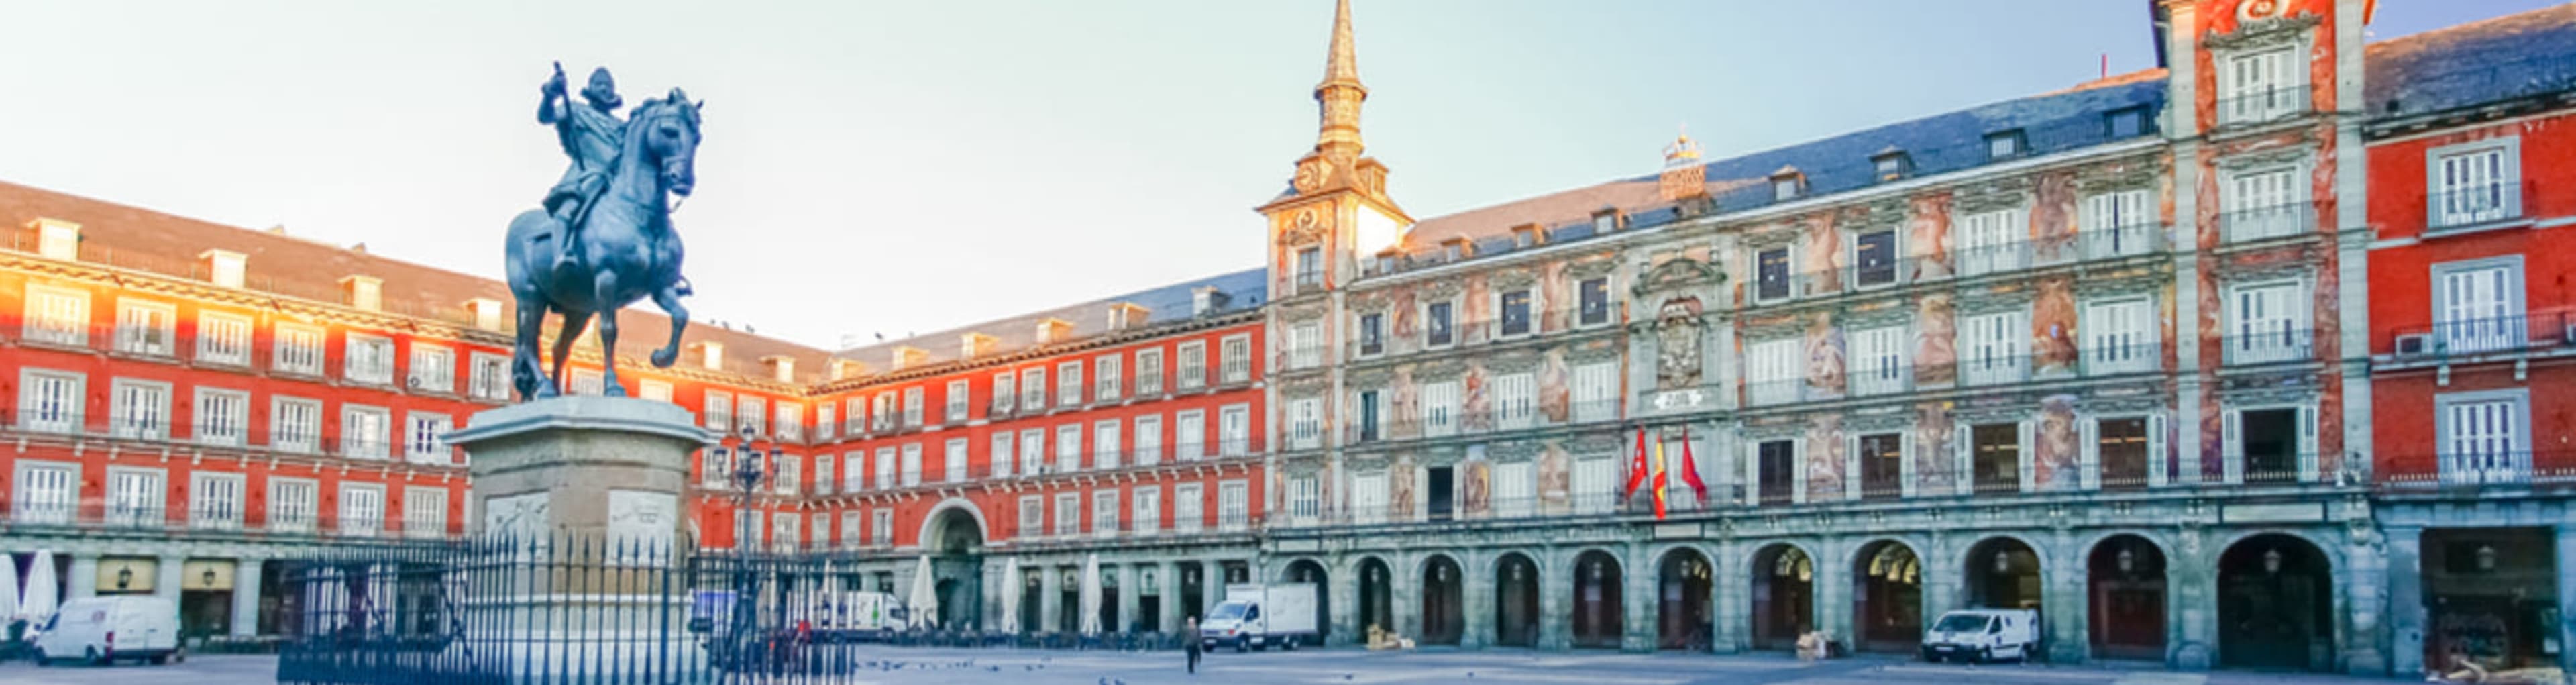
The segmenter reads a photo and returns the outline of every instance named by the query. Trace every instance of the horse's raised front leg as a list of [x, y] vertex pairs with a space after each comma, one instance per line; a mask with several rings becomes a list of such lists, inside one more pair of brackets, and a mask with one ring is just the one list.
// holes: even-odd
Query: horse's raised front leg
[[546, 304], [521, 298], [518, 302], [517, 324], [511, 369], [512, 386], [521, 401], [554, 394], [550, 385], [541, 383], [544, 371], [539, 355], [539, 339], [546, 311]]
[[669, 315], [671, 321], [668, 339], [665, 346], [652, 353], [651, 362], [656, 368], [667, 368], [675, 363], [685, 328], [689, 321], [689, 313], [680, 300], [685, 288], [682, 281], [675, 280], [673, 284], [668, 285], [654, 293], [652, 297], [656, 304]]
[[575, 342], [588, 325], [592, 314], [588, 312], [565, 311], [557, 338], [553, 346], [553, 372], [546, 397], [558, 392], [569, 392], [569, 388], [565, 387], [566, 371]]

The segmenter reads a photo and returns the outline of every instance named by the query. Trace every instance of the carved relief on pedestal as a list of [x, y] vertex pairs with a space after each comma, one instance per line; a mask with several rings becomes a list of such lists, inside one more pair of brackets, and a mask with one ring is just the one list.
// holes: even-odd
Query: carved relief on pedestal
[[674, 493], [631, 490], [609, 490], [608, 495], [608, 533], [613, 546], [622, 557], [660, 558], [674, 550], [674, 533], [678, 515], [677, 499]]
[[487, 536], [496, 536], [503, 539], [536, 542], [543, 541], [552, 524], [550, 514], [551, 492], [536, 492], [512, 496], [488, 498], [483, 505], [485, 512], [483, 530]]

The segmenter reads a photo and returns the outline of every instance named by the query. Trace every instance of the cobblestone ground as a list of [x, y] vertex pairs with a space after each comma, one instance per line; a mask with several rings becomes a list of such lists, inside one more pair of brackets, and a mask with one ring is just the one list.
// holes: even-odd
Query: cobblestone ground
[[[1868, 658], [1805, 664], [1784, 657], [1494, 652], [1373, 653], [1342, 650], [1210, 655], [1198, 675], [1185, 674], [1179, 653], [1124, 654], [1120, 653], [885, 648], [869, 656], [883, 661], [876, 670], [853, 677], [852, 685], [879, 683], [1146, 685], [1187, 683], [1328, 685], [1332, 684], [1501, 683], [1608, 685], [1758, 684], [1833, 685], [1924, 685], [1958, 683], [2000, 683], [2011, 685], [2184, 685], [2391, 683], [2397, 680], [2238, 672], [2180, 673], [2138, 667], [1986, 665], [1980, 666], [1937, 665]], [[173, 666], [57, 667], [40, 669], [22, 662], [0, 664], [0, 685], [120, 685], [128, 683], [170, 683], [188, 685], [246, 685], [272, 682], [276, 662], [268, 657], [206, 656]]]

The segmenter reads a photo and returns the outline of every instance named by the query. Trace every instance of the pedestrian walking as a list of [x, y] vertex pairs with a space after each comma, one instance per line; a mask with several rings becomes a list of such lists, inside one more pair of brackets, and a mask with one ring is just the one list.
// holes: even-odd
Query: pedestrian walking
[[1202, 658], [1202, 651], [1199, 627], [1197, 619], [1194, 615], [1186, 620], [1183, 637], [1185, 642], [1185, 648], [1188, 672], [1194, 675], [1197, 666]]

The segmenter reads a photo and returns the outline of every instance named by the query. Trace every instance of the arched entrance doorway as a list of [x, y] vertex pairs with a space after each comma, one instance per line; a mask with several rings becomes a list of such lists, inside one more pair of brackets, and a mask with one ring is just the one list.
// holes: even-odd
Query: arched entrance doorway
[[1023, 632], [1042, 632], [1049, 628], [1043, 624], [1043, 604], [1046, 599], [1043, 590], [1043, 581], [1044, 569], [1030, 569], [1022, 572], [1023, 578], [1017, 581], [1023, 583], [1018, 608], [1018, 624]]
[[1707, 559], [1697, 551], [1685, 548], [1667, 553], [1660, 565], [1658, 592], [1658, 649], [1703, 651], [1710, 648], [1710, 628], [1709, 600], [1712, 578], [1712, 569]]
[[1791, 545], [1777, 544], [1762, 549], [1754, 555], [1751, 567], [1752, 609], [1751, 643], [1754, 649], [1786, 650], [1795, 648], [1798, 636], [1812, 629], [1812, 596], [1813, 562], [1803, 551]]
[[1583, 553], [1576, 558], [1575, 566], [1572, 629], [1573, 646], [1580, 648], [1616, 648], [1620, 646], [1623, 624], [1621, 586], [1621, 570], [1616, 558], [1605, 552], [1596, 550]]
[[1372, 626], [1390, 632], [1399, 630], [1392, 617], [1392, 592], [1388, 566], [1381, 560], [1375, 557], [1364, 557], [1358, 566], [1360, 576], [1358, 618], [1359, 639], [1364, 639]]
[[1455, 561], [1444, 555], [1433, 555], [1423, 565], [1421, 582], [1422, 612], [1422, 627], [1420, 640], [1421, 644], [1454, 645], [1460, 644], [1464, 629], [1462, 570]]
[[971, 511], [961, 507], [945, 509], [932, 521], [932, 540], [936, 541], [937, 556], [933, 558], [933, 588], [939, 603], [937, 620], [940, 627], [953, 630], [979, 630], [983, 629], [982, 560], [985, 537], [981, 524]]
[[2012, 537], [1989, 538], [1973, 546], [1965, 558], [1966, 606], [1981, 608], [2011, 608], [2042, 609], [2042, 568], [2038, 557], [2028, 545]]
[[1854, 580], [1855, 648], [1867, 651], [1911, 653], [1919, 649], [1924, 622], [1921, 603], [1921, 566], [1919, 558], [1910, 547], [1892, 540], [1875, 542], [1864, 547], [1854, 561]]
[[2334, 663], [2331, 566], [2323, 553], [2305, 540], [2283, 534], [2264, 534], [2243, 540], [2228, 548], [2219, 561], [2219, 656], [2223, 665], [2329, 671]]
[[1316, 604], [1314, 624], [1316, 628], [1315, 643], [1319, 644], [1330, 636], [1332, 631], [1329, 582], [1329, 577], [1321, 563], [1310, 559], [1301, 559], [1288, 564], [1286, 577], [1292, 582], [1311, 584], [1315, 589]]
[[2166, 561], [2159, 547], [2137, 535], [2115, 535], [2096, 545], [2088, 558], [2088, 632], [2093, 659], [2161, 660], [2165, 657], [2166, 631]]
[[1506, 553], [1497, 560], [1495, 569], [1496, 589], [1496, 644], [1506, 646], [1533, 647], [1537, 644], [1539, 570], [1533, 560], [1522, 554]]

